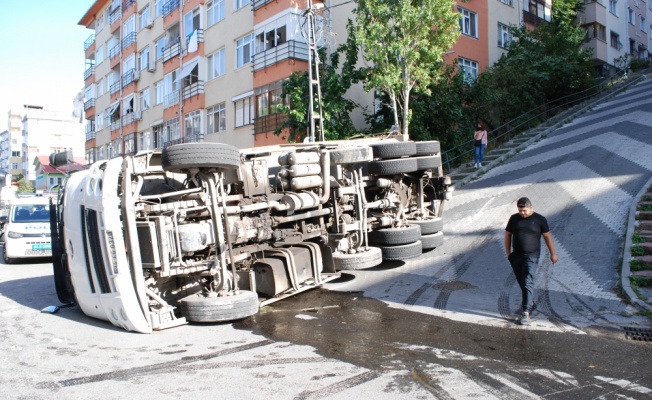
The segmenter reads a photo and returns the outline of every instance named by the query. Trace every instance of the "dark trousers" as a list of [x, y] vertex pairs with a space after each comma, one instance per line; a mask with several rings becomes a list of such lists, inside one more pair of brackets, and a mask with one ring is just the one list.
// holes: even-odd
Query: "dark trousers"
[[539, 257], [538, 255], [519, 255], [512, 253], [509, 258], [510, 263], [517, 281], [522, 293], [522, 308], [524, 312], [527, 311], [530, 313], [534, 298], [534, 277], [538, 265]]

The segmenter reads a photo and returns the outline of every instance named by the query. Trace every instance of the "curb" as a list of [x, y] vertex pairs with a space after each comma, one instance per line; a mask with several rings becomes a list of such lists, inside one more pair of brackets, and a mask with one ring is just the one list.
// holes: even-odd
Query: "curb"
[[630, 208], [627, 224], [623, 257], [621, 272], [621, 285], [625, 294], [629, 299], [632, 304], [644, 310], [652, 311], [652, 305], [649, 304], [638, 298], [631, 286], [630, 278], [631, 274], [630, 265], [631, 257], [632, 238], [636, 225], [636, 220], [637, 206], [641, 199], [647, 192], [650, 186], [652, 186], [652, 176], [635, 197]]

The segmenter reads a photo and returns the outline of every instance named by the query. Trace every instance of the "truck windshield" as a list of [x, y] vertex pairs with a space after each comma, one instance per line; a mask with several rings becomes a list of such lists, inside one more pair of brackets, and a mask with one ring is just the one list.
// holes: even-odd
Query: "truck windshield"
[[49, 206], [41, 204], [26, 204], [22, 205], [15, 205], [13, 209], [12, 217], [11, 221], [17, 223], [44, 222], [49, 222], [50, 219], [49, 214]]

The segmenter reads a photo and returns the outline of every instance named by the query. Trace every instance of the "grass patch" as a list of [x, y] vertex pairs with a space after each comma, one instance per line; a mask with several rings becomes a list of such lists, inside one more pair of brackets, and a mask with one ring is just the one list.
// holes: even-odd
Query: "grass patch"
[[630, 276], [630, 282], [632, 285], [636, 285], [638, 287], [645, 287], [647, 288], [652, 287], [652, 278], [646, 277], [644, 277]]
[[643, 205], [639, 205], [639, 210], [642, 211], [652, 211], [652, 204], [641, 204]]
[[631, 238], [633, 244], [639, 244], [644, 242], [644, 240], [643, 236], [637, 233], [636, 233], [632, 236], [632, 240]]
[[630, 270], [635, 271], [648, 270], [652, 269], [647, 265], [640, 260], [631, 260], [630, 263]]
[[631, 255], [637, 257], [644, 256], [645, 254], [645, 249], [642, 247], [637, 245], [633, 245], [631, 248]]

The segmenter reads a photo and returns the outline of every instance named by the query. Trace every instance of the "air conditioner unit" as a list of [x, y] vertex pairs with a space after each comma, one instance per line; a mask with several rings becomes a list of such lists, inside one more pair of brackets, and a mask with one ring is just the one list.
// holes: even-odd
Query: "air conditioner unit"
[[150, 29], [153, 27], [153, 21], [151, 20], [149, 20], [145, 26], [145, 28]]
[[141, 71], [137, 70], [134, 72], [134, 76], [133, 81], [138, 81], [140, 78], [140, 72]]
[[142, 120], [142, 111], [139, 111], [134, 113], [134, 118], [137, 122], [138, 121]]
[[150, 63], [147, 67], [147, 71], [151, 73], [155, 72], [156, 70], [156, 62], [152, 63]]

